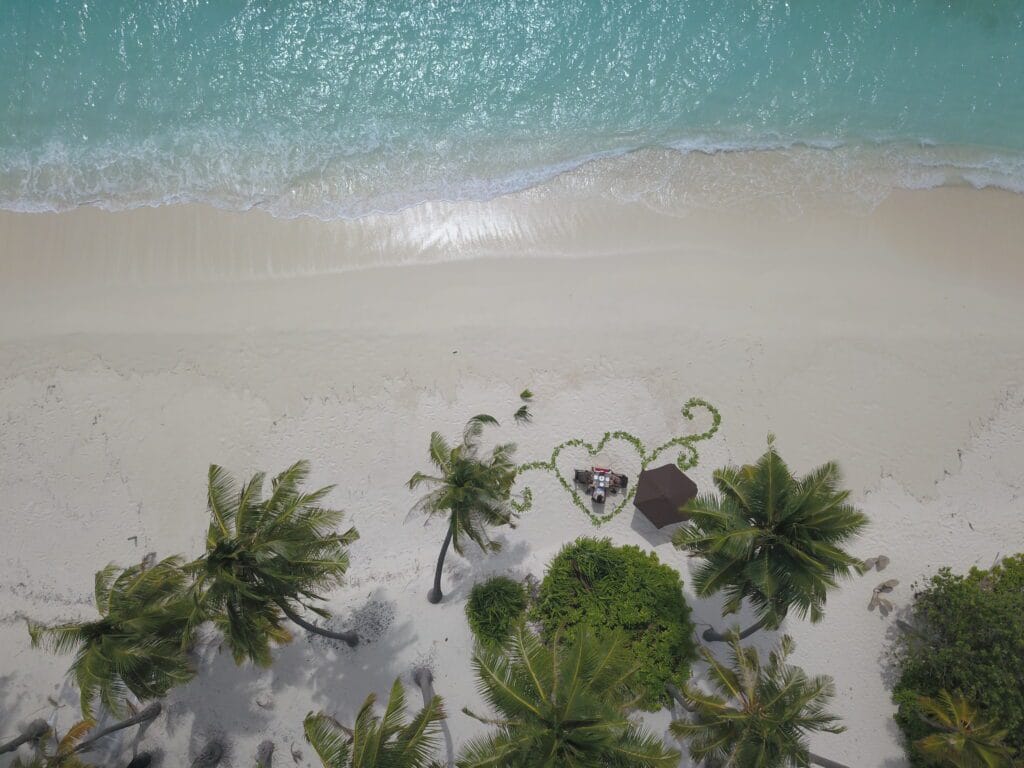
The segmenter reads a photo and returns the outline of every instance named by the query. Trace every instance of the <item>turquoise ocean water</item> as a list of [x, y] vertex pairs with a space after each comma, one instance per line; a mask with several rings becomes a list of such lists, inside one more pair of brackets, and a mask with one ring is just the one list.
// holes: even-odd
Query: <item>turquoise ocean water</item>
[[945, 168], [928, 183], [962, 182], [1024, 189], [1024, 0], [619, 0], [375, 0], [0, 0], [0, 207], [19, 210], [61, 209], [87, 203], [113, 208], [199, 200], [237, 209], [257, 205], [283, 215], [351, 216], [431, 199], [480, 199], [535, 183], [588, 158], [650, 146], [709, 151], [797, 146], [903, 152], [907, 163]]

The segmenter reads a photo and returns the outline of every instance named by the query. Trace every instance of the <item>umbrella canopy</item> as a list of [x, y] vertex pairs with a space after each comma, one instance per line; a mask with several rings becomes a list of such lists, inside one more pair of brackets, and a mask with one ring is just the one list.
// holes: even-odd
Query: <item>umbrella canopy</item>
[[634, 502], [637, 509], [657, 528], [686, 521], [688, 516], [679, 512], [680, 508], [695, 497], [698, 491], [695, 483], [673, 464], [667, 464], [656, 468], [642, 471], [639, 477]]

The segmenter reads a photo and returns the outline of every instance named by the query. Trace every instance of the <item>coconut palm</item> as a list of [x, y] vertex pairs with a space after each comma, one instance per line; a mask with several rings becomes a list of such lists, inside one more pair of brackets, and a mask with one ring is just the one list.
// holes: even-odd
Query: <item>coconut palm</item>
[[465, 709], [465, 713], [496, 728], [489, 736], [469, 742], [456, 761], [459, 768], [560, 768], [567, 765], [576, 768], [625, 768], [678, 767], [680, 756], [628, 717], [627, 712], [636, 701], [629, 689], [636, 667], [622, 636], [615, 633], [600, 640], [582, 632], [563, 640], [557, 636], [550, 647], [520, 624], [503, 648], [478, 645], [473, 660], [480, 693], [496, 713], [496, 718], [482, 718]]
[[[868, 524], [866, 516], [847, 503], [849, 491], [839, 489], [840, 473], [836, 463], [828, 462], [801, 478], [795, 477], [775, 451], [773, 437], [769, 436], [768, 450], [754, 466], [720, 468], [713, 476], [718, 495], [701, 495], [683, 507], [690, 521], [674, 535], [674, 546], [702, 559], [694, 574], [694, 587], [701, 598], [724, 591], [723, 616], [738, 612], [745, 598], [756, 609], [757, 622], [739, 634], [741, 640], [764, 626], [775, 630], [790, 611], [817, 623], [823, 616], [827, 591], [837, 586], [838, 579], [857, 573], [861, 562], [842, 548]], [[706, 641], [726, 641], [732, 636], [709, 630], [703, 634]]]
[[[28, 763], [23, 763], [19, 758], [15, 760], [10, 768], [51, 768], [55, 766], [62, 768], [92, 768], [91, 764], [84, 762], [78, 754], [92, 749], [95, 743], [117, 731], [138, 725], [143, 726], [158, 716], [163, 709], [158, 702], [150, 705], [137, 714], [123, 721], [94, 732], [95, 721], [87, 718], [72, 725], [64, 736], [58, 739], [49, 727], [35, 739], [37, 749], [33, 759]], [[143, 768], [151, 763], [150, 753], [142, 752], [129, 763], [128, 768]]]
[[47, 722], [42, 719], [35, 719], [27, 724], [21, 731], [19, 735], [8, 741], [0, 744], [0, 754], [16, 751], [22, 744], [33, 743], [37, 744], [50, 733], [50, 728]]
[[86, 719], [71, 726], [63, 738], [59, 738], [48, 728], [44, 736], [50, 744], [43, 744], [41, 738], [37, 744], [37, 748], [31, 760], [26, 762], [16, 757], [10, 768], [52, 768], [59, 765], [63, 768], [95, 768], [90, 764], [85, 762], [75, 753], [75, 748], [79, 741], [94, 725], [94, 721]]
[[353, 729], [347, 728], [325, 713], [309, 713], [304, 720], [304, 730], [306, 738], [316, 752], [325, 768], [428, 768], [440, 742], [440, 726], [445, 716], [441, 699], [435, 695], [408, 721], [405, 691], [399, 679], [392, 687], [383, 718], [374, 714], [375, 696], [371, 694], [358, 712]]
[[918, 704], [922, 719], [937, 731], [913, 743], [917, 751], [936, 763], [955, 768], [1011, 768], [1013, 764], [1013, 750], [1004, 742], [1009, 732], [984, 721], [975, 707], [961, 696], [955, 696], [944, 690], [936, 698], [918, 697]]
[[211, 618], [224, 635], [237, 663], [248, 660], [265, 667], [271, 663], [270, 642], [285, 643], [292, 637], [283, 625], [285, 617], [309, 632], [357, 645], [356, 633], [327, 631], [303, 619], [299, 611], [308, 610], [326, 619], [331, 615], [313, 602], [323, 600], [321, 592], [341, 584], [349, 564], [348, 545], [359, 537], [354, 527], [338, 534], [342, 513], [319, 505], [334, 486], [305, 493], [299, 488], [309, 474], [309, 463], [300, 460], [272, 480], [270, 496], [263, 498], [264, 473], [257, 473], [240, 488], [223, 468], [211, 464], [208, 475], [208, 504], [211, 517], [204, 556], [188, 567], [194, 578], [192, 589], [197, 609], [192, 617], [195, 623]]
[[690, 712], [689, 719], [674, 722], [670, 728], [675, 735], [688, 740], [691, 758], [710, 768], [741, 766], [745, 768], [785, 768], [815, 764], [836, 767], [841, 765], [809, 753], [805, 735], [816, 732], [840, 733], [844, 730], [836, 718], [825, 710], [834, 693], [832, 678], [825, 676], [809, 678], [801, 669], [787, 664], [786, 660], [794, 647], [790, 637], [784, 636], [764, 666], [755, 648], [742, 648], [735, 637], [731, 643], [731, 664], [727, 666], [717, 659], [706, 646], [700, 652], [709, 666], [707, 676], [713, 692], [706, 693], [689, 684], [683, 692], [684, 706]]
[[189, 623], [190, 605], [185, 593], [186, 579], [180, 558], [171, 557], [154, 564], [144, 562], [123, 570], [112, 564], [96, 573], [94, 587], [95, 604], [100, 616], [97, 620], [48, 626], [29, 622], [29, 631], [33, 647], [43, 647], [55, 653], [76, 653], [69, 672], [79, 688], [82, 714], [91, 719], [96, 698], [111, 713], [123, 715], [128, 694], [141, 701], [163, 697], [171, 688], [192, 678], [195, 671], [186, 654], [190, 639]]
[[432, 475], [416, 472], [407, 483], [412, 490], [424, 483], [432, 488], [412, 509], [430, 516], [443, 516], [448, 518], [447, 532], [436, 565], [433, 587], [427, 595], [432, 604], [442, 600], [441, 579], [444, 562], [449, 546], [453, 545], [457, 553], [463, 554], [466, 538], [485, 551], [494, 552], [501, 546], [488, 537], [488, 526], [512, 525], [514, 511], [511, 505], [511, 489], [516, 477], [516, 466], [512, 459], [515, 448], [511, 443], [497, 445], [488, 456], [481, 456], [479, 441], [485, 425], [497, 425], [497, 420], [486, 414], [473, 417], [465, 425], [462, 443], [452, 447], [438, 431], [430, 436], [429, 457], [439, 474]]

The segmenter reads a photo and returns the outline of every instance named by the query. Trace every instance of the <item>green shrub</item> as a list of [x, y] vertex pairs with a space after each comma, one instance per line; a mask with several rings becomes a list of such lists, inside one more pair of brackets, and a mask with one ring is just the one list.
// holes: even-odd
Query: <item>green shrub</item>
[[625, 632], [640, 668], [635, 677], [639, 706], [652, 711], [670, 703], [663, 686], [670, 682], [681, 687], [689, 677], [690, 664], [696, 656], [689, 608], [683, 596], [681, 578], [675, 570], [659, 562], [655, 554], [649, 554], [634, 546], [615, 547], [608, 539], [583, 538], [564, 547], [549, 565], [530, 618], [540, 624], [546, 639], [550, 641], [559, 628], [567, 630], [584, 627], [594, 632], [619, 629]]
[[912, 764], [919, 768], [936, 766], [913, 748], [913, 742], [929, 734], [931, 730], [920, 718], [916, 699], [917, 695], [936, 696], [942, 688], [963, 697], [979, 708], [987, 720], [1010, 733], [1006, 742], [1019, 751], [1024, 750], [1024, 555], [1016, 555], [988, 571], [973, 569], [964, 577], [944, 568], [915, 594], [911, 623], [915, 633], [904, 633], [896, 647], [896, 658], [901, 674], [894, 690], [894, 701], [899, 707], [896, 718], [906, 740], [907, 752]]
[[485, 582], [477, 583], [473, 587], [465, 610], [470, 627], [479, 642], [496, 644], [504, 641], [523, 617], [527, 606], [527, 595], [525, 587], [520, 583], [505, 577], [494, 577]]

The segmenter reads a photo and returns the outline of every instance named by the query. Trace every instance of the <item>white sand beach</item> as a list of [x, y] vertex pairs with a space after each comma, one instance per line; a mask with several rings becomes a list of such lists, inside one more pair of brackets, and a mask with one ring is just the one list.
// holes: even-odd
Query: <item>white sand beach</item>
[[[668, 153], [650, 152], [592, 164], [532, 190], [484, 203], [424, 204], [397, 214], [328, 222], [182, 205], [113, 213], [87, 208], [57, 214], [0, 213], [0, 514], [4, 532], [0, 588], [0, 737], [32, 717], [54, 718], [64, 728], [77, 717], [76, 694], [64, 677], [70, 660], [30, 649], [24, 618], [50, 622], [91, 616], [93, 573], [111, 560], [126, 566], [149, 552], [197, 554], [205, 537], [205, 468], [213, 461], [242, 476], [309, 458], [316, 484], [338, 484], [330, 499], [359, 530], [346, 587], [328, 596], [335, 628], [357, 627], [367, 639], [356, 651], [297, 634], [268, 670], [235, 666], [228, 652], [208, 643], [196, 681], [172, 692], [144, 742], [163, 751], [166, 765], [185, 765], [206, 737], [220, 733], [231, 745], [231, 765], [251, 765], [258, 741], [274, 739], [281, 765], [314, 765], [300, 728], [306, 712], [321, 708], [348, 722], [365, 697], [426, 663], [448, 705], [451, 736], [456, 747], [482, 727], [459, 710], [481, 707], [469, 664], [471, 637], [463, 612], [469, 587], [491, 573], [538, 576], [561, 545], [586, 534], [650, 548], [689, 579], [688, 559], [630, 509], [596, 529], [548, 474], [526, 476], [535, 503], [515, 530], [500, 531], [503, 553], [448, 558], [445, 602], [435, 607], [424, 599], [444, 530], [407, 514], [416, 498], [403, 483], [425, 464], [432, 429], [456, 436], [469, 415], [488, 411], [503, 421], [492, 437], [516, 441], [520, 460], [546, 459], [559, 442], [625, 428], [650, 445], [708, 427], [705, 413], [689, 424], [679, 412], [688, 397], [703, 397], [718, 407], [723, 421], [690, 476], [706, 491], [714, 468], [759, 457], [771, 431], [784, 458], [800, 473], [831, 458], [839, 462], [855, 502], [873, 521], [853, 552], [892, 558], [886, 572], [852, 580], [831, 596], [821, 624], [790, 620], [783, 629], [797, 640], [796, 664], [835, 677], [845, 733], [814, 738], [813, 750], [857, 768], [905, 766], [890, 703], [888, 656], [897, 618], [866, 610], [875, 582], [895, 577], [897, 609], [908, 604], [915, 584], [946, 564], [960, 571], [1024, 549], [1024, 196], [962, 187], [892, 191], [875, 199], [795, 183], [784, 197], [745, 188], [742, 179], [798, 179], [802, 165], [790, 156], [694, 155], [654, 193], [634, 194], [633, 178], [666, 167]], [[515, 426], [511, 417], [524, 386], [535, 392], [534, 423]], [[695, 622], [722, 626], [717, 603], [689, 596]], [[727, 171], [736, 178], [735, 194], [703, 191], [698, 180]], [[606, 459], [635, 477], [639, 459], [614, 445]], [[668, 712], [645, 718], [667, 738]], [[777, 635], [761, 632], [754, 641], [767, 648]], [[588, 461], [565, 451], [566, 467]], [[131, 734], [111, 748], [129, 749]]]

